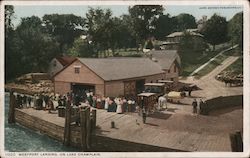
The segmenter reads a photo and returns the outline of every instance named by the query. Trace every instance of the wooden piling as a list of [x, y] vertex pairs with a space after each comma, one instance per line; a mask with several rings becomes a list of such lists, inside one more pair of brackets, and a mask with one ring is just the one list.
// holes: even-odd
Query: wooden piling
[[64, 140], [63, 144], [67, 146], [71, 145], [70, 144], [70, 132], [71, 116], [71, 107], [70, 102], [67, 102], [66, 109], [65, 123], [64, 132]]
[[241, 133], [238, 131], [234, 133], [231, 133], [230, 136], [231, 148], [233, 152], [243, 152], [243, 143]]
[[96, 109], [93, 109], [92, 112], [92, 126], [91, 127], [93, 132], [95, 130], [96, 126]]
[[241, 134], [240, 130], [239, 132], [238, 130], [235, 134], [237, 147], [237, 151], [239, 152], [243, 152], [243, 142]]
[[91, 141], [91, 127], [90, 112], [90, 107], [87, 107], [86, 110], [86, 143], [87, 149], [90, 149]]
[[9, 108], [8, 119], [8, 123], [9, 123], [12, 124], [10, 123], [15, 123], [15, 110], [16, 102], [14, 94], [13, 96], [13, 92], [11, 89], [10, 93], [10, 97]]
[[81, 131], [80, 129], [81, 133], [80, 132], [81, 140], [81, 149], [82, 151], [86, 151], [87, 150], [87, 146], [86, 133], [86, 112], [87, 114], [86, 110], [87, 111], [86, 109], [82, 109], [80, 112], [80, 117]]

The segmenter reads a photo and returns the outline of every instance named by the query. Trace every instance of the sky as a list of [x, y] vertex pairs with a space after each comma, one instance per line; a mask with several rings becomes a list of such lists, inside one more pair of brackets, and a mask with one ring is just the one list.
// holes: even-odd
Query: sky
[[[240, 6], [226, 5], [221, 6], [209, 5], [197, 5], [193, 6], [189, 5], [181, 6], [167, 5], [169, 6], [163, 6], [165, 10], [164, 9], [164, 14], [170, 14], [171, 16], [175, 16], [180, 14], [181, 13], [187, 13], [193, 15], [196, 19], [197, 20], [201, 19], [203, 15], [205, 15], [209, 18], [215, 13], [219, 14], [221, 16], [226, 17], [227, 20], [229, 20], [237, 13], [242, 11], [244, 7]], [[78, 16], [84, 17], [87, 12], [89, 8], [89, 6], [83, 5], [73, 6], [75, 5], [67, 6], [44, 6], [46, 5], [40, 6], [30, 6], [14, 5], [15, 17], [13, 21], [15, 27], [19, 24], [22, 17], [28, 17], [33, 15], [37, 16], [41, 18], [46, 14], [51, 14], [55, 13], [62, 14], [74, 14]], [[90, 7], [97, 8], [95, 7], [106, 8], [104, 9], [110, 8], [113, 13], [114, 16], [119, 16], [123, 14], [128, 14], [128, 6], [126, 5], [106, 5], [104, 6], [92, 6]]]

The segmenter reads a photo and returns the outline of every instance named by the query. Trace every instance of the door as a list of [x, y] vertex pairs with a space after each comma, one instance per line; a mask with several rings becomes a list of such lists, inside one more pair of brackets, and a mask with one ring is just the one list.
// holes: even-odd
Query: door
[[136, 95], [136, 82], [134, 81], [128, 81], [124, 82], [124, 96], [127, 97], [135, 97]]

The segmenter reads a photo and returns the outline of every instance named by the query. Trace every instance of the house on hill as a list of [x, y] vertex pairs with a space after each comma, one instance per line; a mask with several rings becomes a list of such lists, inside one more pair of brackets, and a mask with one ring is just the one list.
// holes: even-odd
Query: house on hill
[[58, 72], [68, 65], [72, 63], [75, 59], [75, 57], [67, 56], [61, 56], [63, 57], [59, 57], [53, 58], [49, 64], [48, 73], [50, 77], [52, 77]]
[[130, 96], [134, 96], [144, 90], [144, 83], [149, 82], [155, 82], [161, 79], [165, 79], [166, 74], [158, 63], [154, 62], [148, 58], [124, 57], [119, 58], [76, 58], [72, 63], [65, 67], [54, 75], [54, 89], [55, 93], [64, 94], [71, 91], [79, 91], [88, 90], [93, 91], [95, 95], [106, 96], [124, 96], [128, 97]]
[[199, 30], [195, 29], [187, 29], [186, 31], [180, 32], [176, 32], [172, 33], [167, 36], [166, 35], [166, 40], [163, 44], [164, 48], [167, 50], [177, 50], [179, 49], [179, 45], [181, 40], [185, 35], [186, 34], [190, 35], [193, 41], [193, 45], [194, 47], [198, 47], [198, 46], [201, 42], [202, 40], [203, 42], [203, 35], [197, 32]]
[[178, 55], [177, 50], [153, 50], [149, 52], [151, 57], [153, 61], [161, 66], [161, 68], [165, 73], [165, 79], [170, 80], [177, 82], [178, 82], [179, 75], [181, 67], [181, 62], [179, 54]]

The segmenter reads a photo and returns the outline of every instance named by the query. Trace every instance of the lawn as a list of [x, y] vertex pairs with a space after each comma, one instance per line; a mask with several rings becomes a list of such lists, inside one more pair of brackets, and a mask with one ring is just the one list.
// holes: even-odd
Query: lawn
[[233, 73], [232, 74], [238, 75], [239, 74], [243, 74], [243, 57], [241, 56], [240, 58], [236, 60], [233, 64], [226, 68], [223, 72], [225, 71], [229, 71]]
[[[232, 45], [227, 44], [229, 43], [223, 43], [225, 44], [217, 45], [216, 47], [216, 51], [200, 52], [195, 52], [187, 50], [183, 52], [180, 52], [181, 61], [182, 65], [181, 64], [182, 70], [182, 71], [180, 75], [185, 77], [186, 76], [190, 75], [192, 72], [205, 63], [215, 56], [224, 49], [228, 48]], [[216, 67], [216, 63], [220, 61], [213, 61], [211, 67], [209, 64], [208, 66], [212, 68], [214, 68]], [[228, 56], [233, 54], [236, 52], [230, 51], [226, 52], [225, 51], [225, 55], [229, 55]], [[223, 58], [224, 57], [219, 57], [222, 59], [218, 59], [220, 60], [224, 59]], [[207, 71], [208, 73], [208, 70]]]
[[203, 53], [197, 52], [189, 52], [188, 51], [180, 53], [181, 61], [181, 65], [182, 69], [181, 76], [187, 76], [193, 72], [196, 69], [205, 63], [210, 59], [219, 53], [217, 52], [208, 52], [201, 54]]
[[244, 70], [242, 70], [243, 68], [243, 64], [242, 55], [239, 50], [235, 49], [228, 51], [224, 53], [221, 55], [219, 55], [216, 59], [209, 63], [209, 64], [196, 74], [195, 74], [197, 78], [199, 78], [207, 74], [217, 67], [219, 65], [227, 58], [229, 57], [227, 56], [241, 56], [236, 62], [231, 65], [225, 70], [223, 71], [227, 71], [230, 70], [228, 71], [238, 72], [235, 74], [238, 74]]

